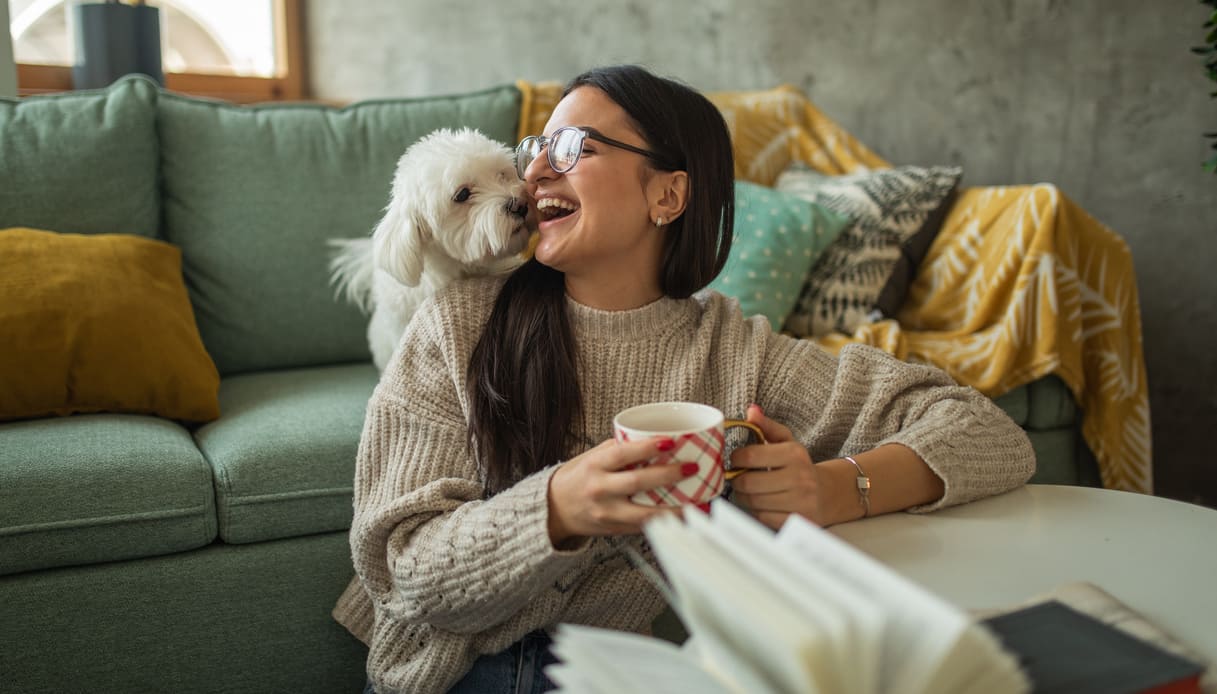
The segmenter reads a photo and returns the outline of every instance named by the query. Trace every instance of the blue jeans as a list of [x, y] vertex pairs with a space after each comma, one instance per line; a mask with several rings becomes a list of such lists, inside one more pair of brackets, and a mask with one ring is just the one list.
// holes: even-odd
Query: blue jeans
[[[525, 635], [522, 639], [500, 653], [480, 656], [474, 663], [470, 671], [449, 690], [449, 694], [539, 694], [555, 688], [543, 672], [543, 668], [558, 661], [549, 650], [551, 640], [546, 632], [538, 630]], [[363, 694], [376, 694], [370, 680], [365, 687]]]

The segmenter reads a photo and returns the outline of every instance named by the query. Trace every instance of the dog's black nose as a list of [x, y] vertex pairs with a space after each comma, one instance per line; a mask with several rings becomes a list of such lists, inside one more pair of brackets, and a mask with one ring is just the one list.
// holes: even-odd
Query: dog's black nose
[[507, 204], [507, 211], [511, 214], [522, 218], [526, 217], [528, 210], [528, 206], [526, 201], [524, 201], [513, 199]]

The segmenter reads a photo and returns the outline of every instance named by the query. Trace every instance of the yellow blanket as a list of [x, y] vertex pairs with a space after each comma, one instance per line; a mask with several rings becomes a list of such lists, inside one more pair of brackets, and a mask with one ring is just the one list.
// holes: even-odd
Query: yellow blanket
[[[1138, 298], [1131, 255], [1124, 241], [1049, 184], [1029, 186], [969, 188], [962, 190], [921, 267], [898, 318], [861, 327], [853, 335], [833, 334], [817, 340], [834, 353], [851, 341], [871, 344], [906, 360], [931, 363], [949, 372], [958, 381], [993, 397], [1052, 373], [1063, 379], [1083, 412], [1082, 433], [1098, 462], [1104, 487], [1152, 494], [1150, 417]], [[767, 91], [709, 93], [722, 112], [734, 139], [737, 178], [771, 186], [785, 167], [798, 160], [828, 175], [890, 166], [817, 110], [798, 89], [786, 85]], [[560, 94], [560, 85], [519, 82], [523, 97], [519, 137], [540, 133]]]

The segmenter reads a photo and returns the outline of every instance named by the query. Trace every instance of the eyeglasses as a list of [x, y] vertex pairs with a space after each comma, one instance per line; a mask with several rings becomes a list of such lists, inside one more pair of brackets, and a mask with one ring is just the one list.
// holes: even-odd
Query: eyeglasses
[[607, 137], [590, 128], [569, 126], [558, 129], [549, 137], [530, 136], [523, 139], [516, 148], [515, 157], [518, 175], [523, 179], [528, 166], [546, 149], [548, 164], [554, 172], [561, 174], [571, 171], [578, 162], [582, 153], [585, 139], [590, 138], [599, 142], [645, 156], [654, 160], [659, 158], [657, 154]]

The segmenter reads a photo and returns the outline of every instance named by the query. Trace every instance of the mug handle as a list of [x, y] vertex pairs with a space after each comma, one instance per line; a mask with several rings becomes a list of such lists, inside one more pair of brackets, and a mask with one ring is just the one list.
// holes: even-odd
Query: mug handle
[[[734, 427], [744, 427], [750, 430], [763, 445], [768, 443], [761, 429], [756, 425], [748, 421], [735, 419], [725, 419], [723, 425], [725, 430]], [[729, 481], [750, 470], [744, 467], [739, 469], [726, 469], [724, 472], [725, 479]]]

